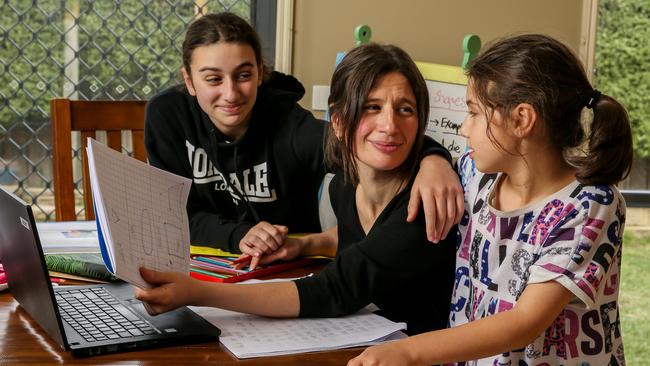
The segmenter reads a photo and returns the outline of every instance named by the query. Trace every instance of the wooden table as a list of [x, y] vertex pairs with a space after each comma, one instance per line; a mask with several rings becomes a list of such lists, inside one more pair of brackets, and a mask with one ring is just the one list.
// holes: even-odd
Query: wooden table
[[[9, 364], [49, 364], [64, 363], [68, 364], [157, 365], [163, 364], [172, 365], [207, 363], [223, 365], [345, 365], [348, 360], [361, 353], [364, 348], [357, 348], [334, 351], [239, 360], [219, 343], [214, 342], [183, 346], [160, 348], [142, 351], [119, 353], [79, 359], [73, 357], [67, 352], [62, 350], [19, 305], [8, 290], [0, 293], [0, 365]], [[322, 263], [298, 270], [287, 271], [276, 277], [295, 277], [320, 270]]]

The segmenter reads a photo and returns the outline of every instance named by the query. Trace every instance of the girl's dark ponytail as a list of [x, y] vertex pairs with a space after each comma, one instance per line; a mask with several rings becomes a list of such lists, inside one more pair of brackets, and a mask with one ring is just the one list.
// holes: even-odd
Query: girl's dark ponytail
[[588, 126], [588, 136], [585, 156], [569, 158], [571, 164], [575, 166], [577, 170], [576, 178], [582, 183], [589, 184], [616, 184], [628, 176], [632, 167], [633, 155], [632, 133], [627, 113], [624, 107], [612, 97], [601, 94], [595, 100], [591, 99], [593, 112], [593, 120]]

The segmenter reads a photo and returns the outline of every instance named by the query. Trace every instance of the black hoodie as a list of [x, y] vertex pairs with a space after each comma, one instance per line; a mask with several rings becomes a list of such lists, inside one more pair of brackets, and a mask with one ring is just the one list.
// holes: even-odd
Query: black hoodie
[[238, 244], [247, 231], [261, 219], [270, 223], [286, 225], [291, 232], [320, 232], [318, 213], [318, 191], [326, 170], [323, 161], [324, 121], [319, 120], [298, 104], [305, 91], [302, 85], [291, 76], [273, 72], [259, 89], [247, 130], [242, 137], [230, 143], [226, 140], [199, 105], [197, 99], [180, 86], [170, 88], [153, 97], [147, 104], [145, 120], [145, 143], [150, 164], [171, 172], [194, 180], [187, 206], [192, 244], [214, 247], [236, 253], [240, 252]]

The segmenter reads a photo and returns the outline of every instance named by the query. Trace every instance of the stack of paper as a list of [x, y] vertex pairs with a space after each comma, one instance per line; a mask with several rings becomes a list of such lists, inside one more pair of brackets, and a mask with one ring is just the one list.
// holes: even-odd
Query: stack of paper
[[268, 318], [228, 311], [220, 309], [203, 307], [191, 307], [194, 311], [216, 326], [221, 329], [220, 342], [238, 358], [248, 358], [321, 351], [378, 344], [390, 340], [405, 338], [406, 336], [401, 330], [407, 329], [405, 323], [396, 323], [373, 313], [367, 309], [363, 309], [355, 314], [337, 318], [308, 318], [286, 319]]
[[107, 268], [118, 277], [139, 287], [150, 287], [139, 274], [139, 267], [145, 267], [160, 271], [169, 271], [189, 273], [189, 224], [186, 212], [186, 205], [191, 185], [191, 180], [154, 167], [111, 149], [92, 139], [88, 139], [87, 155], [93, 198], [95, 205], [100, 249]]
[[95, 221], [71, 221], [67, 222], [39, 222], [36, 224], [44, 254], [55, 253], [99, 253], [99, 244], [97, 236], [97, 227]]

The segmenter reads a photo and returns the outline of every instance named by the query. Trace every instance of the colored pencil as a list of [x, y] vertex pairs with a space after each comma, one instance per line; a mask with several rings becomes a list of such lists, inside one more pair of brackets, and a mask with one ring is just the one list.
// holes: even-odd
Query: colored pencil
[[237, 270], [229, 267], [225, 267], [208, 263], [201, 261], [195, 260], [191, 260], [190, 263], [191, 266], [200, 268], [206, 270], [213, 271], [213, 272], [229, 274], [236, 275], [247, 273], [246, 271]]
[[235, 269], [231, 267], [232, 266], [228, 263], [224, 263], [221, 261], [216, 260], [212, 258], [198, 256], [193, 259], [196, 261], [198, 261], [225, 268], [229, 270], [234, 271], [237, 273], [247, 273], [247, 271]]
[[252, 260], [252, 256], [242, 256], [232, 261], [233, 264], [246, 263], [251, 261]]
[[231, 277], [228, 275], [219, 274], [209, 271], [208, 271], [193, 267], [194, 268], [190, 268], [190, 271], [213, 277], [214, 277], [223, 279]]
[[219, 257], [198, 255], [193, 257], [196, 259], [200, 259], [198, 258], [206, 259], [210, 261], [217, 262], [224, 265], [228, 265], [228, 266], [232, 264], [232, 261]]

